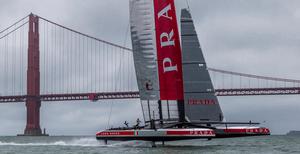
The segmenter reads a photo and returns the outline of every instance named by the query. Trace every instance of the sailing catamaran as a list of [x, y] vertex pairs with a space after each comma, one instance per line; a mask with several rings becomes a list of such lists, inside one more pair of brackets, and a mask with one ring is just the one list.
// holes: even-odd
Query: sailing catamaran
[[[131, 33], [134, 59], [143, 115], [145, 122], [145, 126], [140, 127], [139, 124], [131, 128], [127, 127], [112, 129], [101, 131], [96, 134], [97, 139], [106, 141], [111, 140], [128, 141], [126, 140], [163, 141], [169, 141], [204, 138], [208, 139], [266, 135], [270, 135], [270, 129], [262, 127], [256, 127], [260, 123], [224, 122], [224, 118], [211, 80], [195, 29], [192, 17], [188, 9], [183, 9], [181, 13], [181, 44], [180, 42], [174, 0], [130, 0], [130, 11]], [[245, 125], [240, 128], [235, 125]]]

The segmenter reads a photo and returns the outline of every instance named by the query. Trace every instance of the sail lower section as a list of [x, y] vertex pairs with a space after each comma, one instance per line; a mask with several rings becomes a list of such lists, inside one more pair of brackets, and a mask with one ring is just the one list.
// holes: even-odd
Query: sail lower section
[[210, 77], [202, 51], [200, 45], [190, 12], [186, 9], [183, 9], [181, 16], [181, 27], [182, 47], [182, 51], [183, 71], [184, 89], [185, 107], [185, 111], [186, 119], [190, 121], [223, 121], [223, 114], [219, 105], [218, 99], [215, 95], [215, 91]]
[[155, 120], [156, 124], [158, 125], [163, 123], [167, 123], [173, 121], [177, 121], [179, 116], [178, 112], [178, 108], [177, 101], [150, 101], [142, 100], [141, 102], [143, 113], [144, 119], [146, 123], [150, 122], [151, 120]]

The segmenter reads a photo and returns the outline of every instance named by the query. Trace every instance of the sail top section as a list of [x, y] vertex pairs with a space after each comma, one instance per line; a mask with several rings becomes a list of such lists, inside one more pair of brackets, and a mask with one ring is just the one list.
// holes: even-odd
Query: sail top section
[[131, 32], [133, 48], [134, 59], [140, 94], [142, 100], [183, 100], [183, 87], [182, 64], [181, 49], [175, 7], [174, 0], [130, 0], [130, 12]]
[[181, 37], [185, 39], [184, 41], [185, 45], [184, 49], [189, 50], [187, 51], [186, 51], [182, 54], [183, 58], [183, 63], [187, 63], [187, 62], [191, 63], [191, 62], [203, 64], [206, 64], [200, 44], [198, 38], [197, 33], [194, 26], [193, 20], [191, 14], [188, 9], [182, 9], [181, 14]]

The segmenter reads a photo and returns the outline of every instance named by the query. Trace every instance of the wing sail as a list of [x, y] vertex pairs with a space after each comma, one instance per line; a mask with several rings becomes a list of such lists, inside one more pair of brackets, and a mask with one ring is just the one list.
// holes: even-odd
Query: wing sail
[[217, 97], [215, 96], [215, 92], [207, 67], [198, 38], [190, 12], [186, 9], [183, 9], [181, 16], [181, 31], [183, 58], [183, 70], [184, 88], [185, 106], [185, 110], [186, 118], [190, 121], [223, 121], [223, 114], [220, 107]]
[[184, 105], [183, 101], [184, 97], [183, 92], [182, 62], [181, 49], [178, 28], [174, 0], [130, 0], [130, 13], [131, 33], [135, 66], [143, 112], [145, 121], [153, 120], [164, 120], [177, 119], [179, 118], [178, 107], [179, 107], [178, 103]]

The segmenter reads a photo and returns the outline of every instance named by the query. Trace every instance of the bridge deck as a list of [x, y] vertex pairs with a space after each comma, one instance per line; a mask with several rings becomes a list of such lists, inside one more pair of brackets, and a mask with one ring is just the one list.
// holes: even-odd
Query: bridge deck
[[[139, 97], [139, 92], [134, 91], [132, 92], [122, 92], [100, 93], [88, 93], [66, 94], [51, 94], [41, 95], [40, 98], [41, 101], [66, 101], [87, 100], [95, 101], [99, 100], [118, 99], [138, 99]], [[238, 89], [216, 89], [216, 95], [219, 96], [245, 96], [266, 95], [293, 95], [300, 94], [300, 87], [291, 87], [289, 88], [260, 88]], [[11, 103], [24, 102], [31, 97], [26, 95], [22, 95], [20, 96], [0, 96], [0, 103]]]

